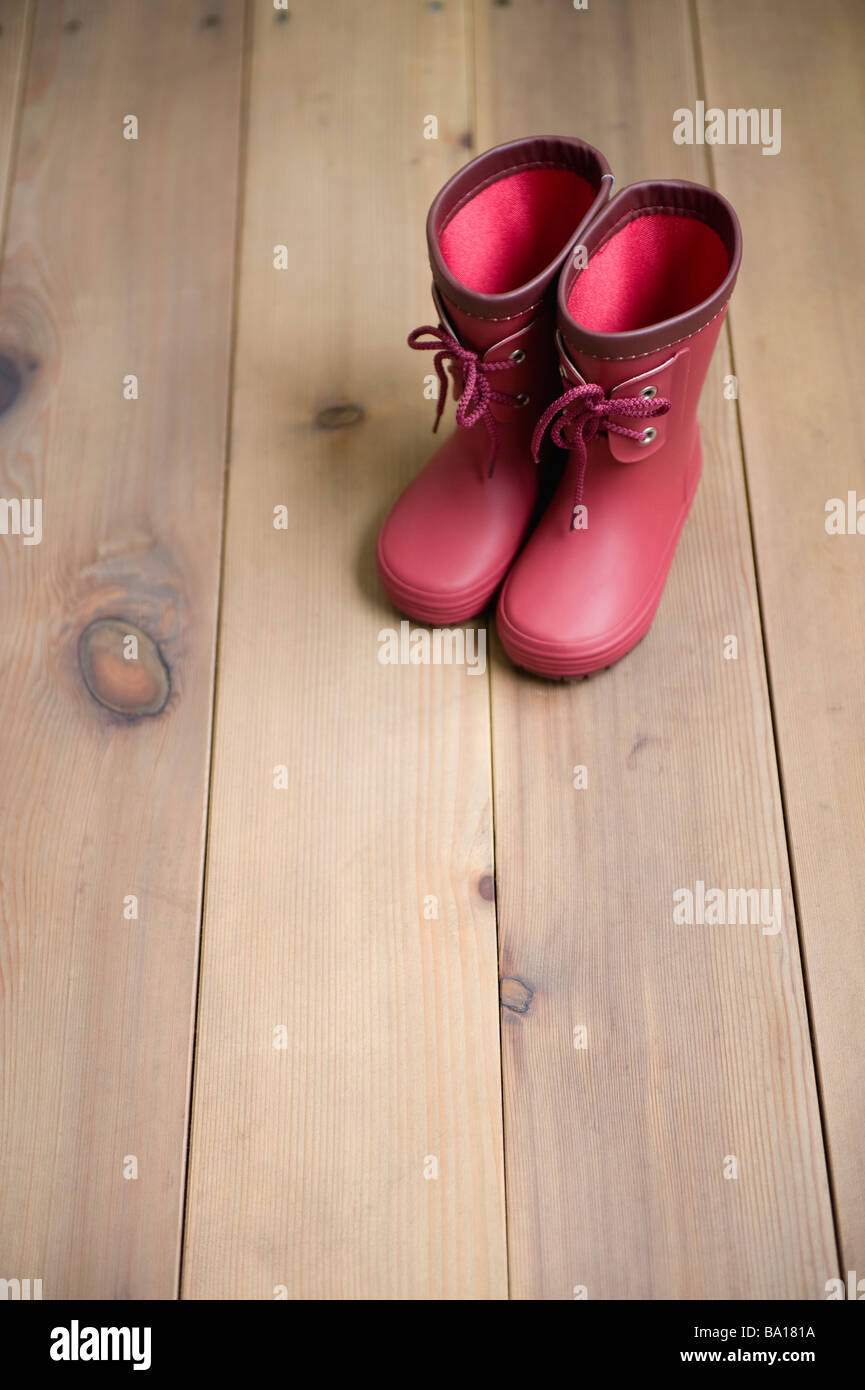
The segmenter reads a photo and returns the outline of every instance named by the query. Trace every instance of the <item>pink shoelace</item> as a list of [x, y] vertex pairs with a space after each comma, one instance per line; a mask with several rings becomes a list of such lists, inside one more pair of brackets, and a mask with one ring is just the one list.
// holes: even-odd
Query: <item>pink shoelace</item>
[[548, 407], [537, 423], [532, 440], [532, 451], [535, 462], [539, 462], [541, 443], [548, 427], [552, 424], [551, 436], [557, 447], [577, 451], [578, 467], [570, 529], [575, 530], [576, 515], [582, 501], [587, 460], [587, 444], [601, 431], [611, 432], [639, 441], [644, 438], [644, 431], [631, 429], [610, 419], [611, 414], [632, 418], [648, 419], [668, 413], [672, 403], [668, 398], [638, 396], [609, 399], [599, 385], [589, 383], [568, 389]]
[[[445, 361], [450, 362], [452, 375], [457, 368], [463, 378], [463, 387], [457, 400], [456, 415], [458, 425], [468, 429], [482, 420], [490, 438], [489, 477], [493, 476], [498, 446], [498, 434], [495, 418], [489, 408], [493, 402], [511, 405], [519, 404], [519, 397], [494, 390], [489, 383], [488, 374], [514, 367], [512, 361], [483, 362], [475, 351], [465, 347], [443, 327], [427, 325], [415, 329], [408, 337], [408, 345], [413, 349], [435, 351], [433, 362], [439, 381], [439, 392], [433, 432], [437, 431], [447, 398], [448, 380], [445, 370]], [[430, 340], [422, 341], [423, 335], [428, 335]]]

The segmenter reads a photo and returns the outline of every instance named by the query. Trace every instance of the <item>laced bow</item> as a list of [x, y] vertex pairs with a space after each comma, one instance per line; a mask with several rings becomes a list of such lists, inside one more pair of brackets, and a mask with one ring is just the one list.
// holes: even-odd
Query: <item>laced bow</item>
[[643, 396], [608, 398], [600, 385], [588, 383], [570, 388], [554, 401], [539, 419], [532, 438], [532, 451], [535, 462], [539, 462], [541, 444], [547, 430], [552, 424], [551, 437], [558, 447], [575, 451], [579, 457], [570, 530], [575, 529], [576, 515], [582, 501], [587, 460], [587, 445], [599, 432], [610, 432], [639, 441], [644, 438], [644, 431], [631, 429], [609, 418], [613, 414], [627, 418], [649, 419], [668, 413], [672, 403], [668, 398]]
[[482, 420], [490, 439], [489, 478], [493, 476], [498, 446], [498, 433], [495, 419], [490, 408], [492, 403], [516, 405], [518, 397], [492, 389], [488, 378], [489, 374], [514, 367], [512, 361], [482, 362], [477, 352], [464, 346], [442, 326], [425, 325], [416, 329], [408, 337], [408, 345], [415, 350], [429, 350], [435, 352], [433, 363], [439, 382], [439, 392], [433, 432], [437, 431], [446, 401], [448, 386], [444, 363], [449, 362], [452, 375], [457, 371], [461, 374], [463, 385], [457, 401], [456, 412], [457, 424], [468, 429]]

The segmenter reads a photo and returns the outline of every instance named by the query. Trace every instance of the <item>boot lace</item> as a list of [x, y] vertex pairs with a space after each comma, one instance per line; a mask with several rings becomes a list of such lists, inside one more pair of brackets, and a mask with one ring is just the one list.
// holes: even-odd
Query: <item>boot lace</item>
[[582, 502], [587, 459], [587, 444], [599, 433], [614, 433], [639, 441], [644, 440], [644, 432], [621, 425], [609, 418], [612, 414], [629, 418], [650, 419], [667, 413], [672, 407], [668, 398], [641, 396], [610, 399], [598, 384], [586, 383], [569, 389], [553, 402], [539, 419], [532, 438], [532, 451], [535, 462], [539, 462], [541, 444], [548, 428], [552, 425], [551, 438], [559, 448], [577, 451], [578, 463], [570, 530], [575, 530], [577, 512]]
[[[493, 475], [498, 447], [498, 432], [495, 418], [490, 408], [492, 403], [518, 405], [522, 403], [519, 397], [492, 389], [488, 378], [489, 374], [513, 367], [512, 361], [487, 362], [481, 361], [477, 352], [462, 345], [454, 336], [441, 326], [426, 325], [415, 329], [408, 337], [408, 344], [412, 349], [435, 351], [433, 363], [439, 382], [439, 392], [433, 432], [437, 431], [447, 397], [448, 381], [444, 366], [447, 361], [454, 380], [454, 394], [457, 400], [456, 415], [458, 425], [468, 429], [482, 420], [487, 431], [490, 443], [488, 477]], [[456, 396], [456, 371], [462, 376], [462, 391]]]

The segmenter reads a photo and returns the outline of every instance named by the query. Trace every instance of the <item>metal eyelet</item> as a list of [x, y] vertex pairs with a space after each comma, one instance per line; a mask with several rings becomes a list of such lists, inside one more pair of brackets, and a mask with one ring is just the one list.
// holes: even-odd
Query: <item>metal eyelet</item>
[[521, 349], [515, 349], [510, 355], [509, 360], [518, 364], [525, 361], [526, 353]]
[[560, 363], [558, 368], [559, 374], [562, 379], [566, 379], [567, 374], [564, 366]]
[[654, 427], [649, 427], [644, 430], [639, 442], [639, 443], [644, 445], [652, 442], [657, 436], [657, 429]]
[[658, 393], [658, 387], [651, 385], [643, 388], [640, 392], [640, 396], [649, 399], [654, 398]]
[[521, 393], [515, 397], [515, 403], [517, 407], [524, 407], [530, 402], [530, 396], [525, 393]]

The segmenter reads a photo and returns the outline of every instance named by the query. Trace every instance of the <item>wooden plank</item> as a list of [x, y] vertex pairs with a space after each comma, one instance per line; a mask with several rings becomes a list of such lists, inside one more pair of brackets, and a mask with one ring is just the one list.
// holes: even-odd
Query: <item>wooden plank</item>
[[[735, 412], [721, 389], [730, 364], [725, 343], [716, 354], [702, 402], [705, 475], [653, 631], [623, 663], [583, 684], [558, 686], [517, 675], [500, 655], [492, 670], [495, 809], [502, 975], [506, 1153], [512, 1294], [518, 1298], [570, 1298], [585, 1288], [590, 1298], [820, 1298], [835, 1265], [832, 1225], [774, 755]], [[477, 8], [479, 144], [536, 131], [578, 133], [605, 150], [620, 184], [656, 175], [705, 179], [702, 151], [672, 143], [673, 111], [698, 95], [687, 4], [643, 7], [624, 2], [577, 12], [558, 4]], [[760, 927], [683, 927], [672, 924], [672, 893], [701, 879], [710, 886], [780, 888], [785, 911], [782, 933], [762, 936]], [[723, 660], [725, 634], [738, 636], [739, 660]], [[588, 789], [573, 790], [572, 767], [588, 766]], [[738, 1159], [738, 1178], [724, 1177], [729, 1155]], [[588, 1048], [575, 1048], [576, 1027], [587, 1029]]]
[[[373, 542], [384, 511], [434, 446], [421, 366], [403, 346], [406, 333], [431, 315], [424, 235], [425, 209], [438, 186], [466, 157], [466, 17], [462, 8], [379, 3], [374, 14], [350, 1], [293, 4], [291, 22], [277, 26], [268, 0], [254, 7], [250, 117], [212, 799], [183, 1295], [192, 1298], [495, 1298], [506, 1295], [495, 923], [492, 905], [488, 685], [459, 667], [381, 666], [377, 633], [398, 622], [374, 579]], [[276, 245], [288, 246], [290, 272], [273, 269]], [[287, 530], [274, 530], [274, 507], [287, 505]], [[438, 141], [422, 136], [429, 113], [439, 120]], [[426, 897], [438, 899], [438, 920], [423, 918]], [[274, 767], [288, 768], [287, 789], [274, 788]]]
[[[0, 301], [0, 352], [20, 373], [21, 387], [0, 418], [0, 495], [43, 500], [42, 543], [0, 535], [0, 759], [4, 782], [0, 808], [0, 976], [4, 984], [1, 1239], [4, 1276], [42, 1278], [44, 1298], [168, 1298], [176, 1293], [203, 858], [224, 465], [242, 61], [241, 13], [229, 6], [217, 26], [203, 25], [204, 5], [170, 0], [78, 0], [71, 23], [64, 5], [41, 4], [36, 15]], [[111, 618], [140, 639], [138, 655], [103, 626], [100, 640], [81, 640], [91, 623]], [[88, 655], [91, 686], [122, 715], [95, 701], [82, 678]], [[139, 139], [123, 139], [125, 116], [138, 116]], [[160, 703], [167, 673], [171, 694], [159, 714], [134, 716]], [[124, 400], [123, 382], [137, 375], [140, 397]]]
[[12, 171], [19, 113], [23, 95], [32, 7], [29, 0], [0, 0], [0, 253], [6, 223], [9, 183]]
[[712, 150], [717, 178], [739, 207], [750, 242], [731, 334], [741, 386], [741, 415], [777, 731], [839, 1229], [843, 1270], [865, 1271], [865, 1070], [861, 1040], [865, 1032], [865, 955], [863, 939], [865, 804], [862, 773], [862, 692], [865, 681], [865, 638], [861, 618], [865, 568], [865, 538], [825, 531], [829, 498], [865, 497], [862, 451], [863, 419], [856, 342], [865, 314], [865, 288], [861, 274], [865, 196], [858, 173], [865, 157], [864, 14], [861, 5], [830, 0], [816, 11], [807, 3], [746, 5], [735, 0], [721, 16], [713, 5], [698, 8], [708, 105], [782, 109], [781, 154], [765, 157], [753, 146], [723, 145]]

